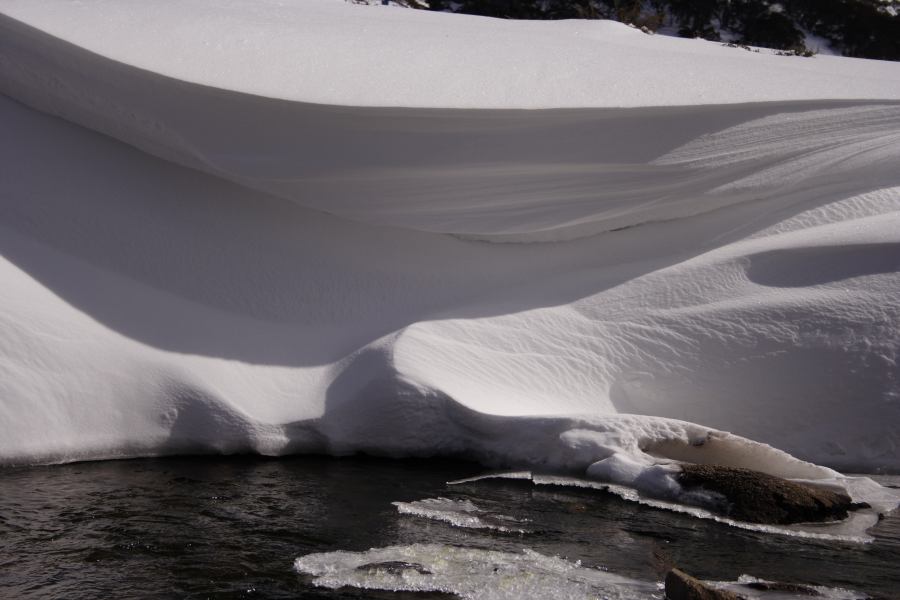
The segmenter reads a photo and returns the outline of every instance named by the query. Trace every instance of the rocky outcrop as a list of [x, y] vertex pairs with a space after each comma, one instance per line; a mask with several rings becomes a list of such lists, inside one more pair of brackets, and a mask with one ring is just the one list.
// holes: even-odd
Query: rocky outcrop
[[855, 504], [847, 494], [794, 482], [753, 470], [715, 465], [683, 464], [681, 473], [676, 477], [680, 485], [688, 491], [710, 491], [712, 496], [726, 499], [711, 508], [730, 518], [751, 523], [770, 524], [784, 524], [841, 520], [848, 516], [848, 511], [868, 507], [864, 504]]
[[821, 594], [814, 588], [806, 585], [781, 582], [759, 581], [743, 584], [748, 588], [760, 591], [771, 592], [787, 593], [799, 596], [820, 596]]
[[678, 569], [674, 568], [667, 573], [665, 580], [665, 592], [667, 600], [742, 600], [742, 597], [732, 592], [713, 588]]

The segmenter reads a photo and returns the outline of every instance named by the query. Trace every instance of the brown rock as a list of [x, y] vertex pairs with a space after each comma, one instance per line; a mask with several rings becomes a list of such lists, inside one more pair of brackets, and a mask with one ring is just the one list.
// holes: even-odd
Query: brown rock
[[678, 569], [674, 568], [667, 573], [665, 580], [665, 591], [667, 600], [741, 600], [741, 596], [729, 591], [716, 589], [709, 586]]
[[385, 561], [377, 563], [369, 563], [356, 568], [357, 571], [366, 571], [370, 573], [381, 571], [393, 575], [401, 575], [406, 571], [414, 571], [420, 574], [429, 575], [433, 573], [420, 564], [411, 562], [399, 561]]
[[713, 492], [725, 498], [727, 502], [712, 508], [728, 517], [746, 522], [766, 524], [787, 524], [803, 522], [818, 522], [840, 520], [848, 517], [848, 511], [869, 506], [862, 504], [854, 504], [846, 494], [797, 483], [753, 470], [715, 465], [683, 464], [682, 471], [677, 478], [680, 484], [688, 491], [702, 490]]
[[779, 592], [790, 593], [795, 595], [818, 596], [822, 595], [815, 589], [807, 585], [780, 582], [758, 581], [745, 584], [748, 587], [752, 589], [770, 592]]

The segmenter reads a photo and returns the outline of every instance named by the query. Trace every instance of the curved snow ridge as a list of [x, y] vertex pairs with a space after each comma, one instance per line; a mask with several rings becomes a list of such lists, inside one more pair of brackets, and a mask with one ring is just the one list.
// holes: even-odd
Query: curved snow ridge
[[[897, 378], [900, 268], [900, 187], [865, 195], [868, 202], [853, 198], [797, 215], [771, 230], [623, 280], [593, 271], [578, 272], [566, 302], [498, 316], [434, 319], [407, 327], [394, 343], [394, 364], [405, 377], [445, 393], [473, 409], [503, 415], [544, 414], [548, 405], [571, 414], [639, 413], [694, 421], [770, 443], [813, 460], [847, 469], [895, 468], [900, 439], [893, 425], [900, 416], [900, 382]], [[855, 211], [859, 216], [816, 226], [806, 224]]]
[[[323, 436], [329, 452], [343, 454], [362, 452], [392, 456], [454, 456], [472, 459], [490, 467], [531, 469], [546, 473], [573, 473], [582, 478], [621, 487], [618, 493], [626, 498], [739, 526], [745, 525], [716, 517], [704, 509], [685, 507], [699, 502], [696, 492], [683, 490], [676, 478], [681, 462], [712, 464], [751, 469], [776, 476], [845, 490], [856, 502], [868, 502], [873, 509], [825, 532], [771, 528], [765, 531], [858, 542], [870, 541], [864, 532], [878, 521], [878, 513], [893, 511], [900, 503], [900, 496], [866, 478], [846, 478], [831, 469], [801, 460], [769, 445], [693, 423], [668, 418], [613, 413], [601, 414], [496, 415], [474, 410], [439, 392], [398, 376], [384, 376], [391, 368], [372, 370], [367, 358], [363, 364], [377, 378], [368, 381], [357, 372], [350, 377], [358, 385], [362, 379], [362, 395], [349, 398], [336, 409], [329, 406], [321, 419], [310, 425]], [[446, 521], [458, 526], [510, 530], [508, 519], [486, 521], [475, 506], [441, 498], [414, 503], [396, 503], [400, 512]], [[503, 404], [483, 403], [486, 409], [504, 411]], [[378, 352], [380, 360], [391, 361], [390, 354]], [[554, 407], [558, 411], [565, 400], [560, 398]], [[488, 391], [481, 398], [493, 398]]]
[[[480, 240], [513, 242], [566, 240], [641, 224], [682, 218], [778, 195], [797, 203], [840, 195], [845, 197], [900, 183], [900, 105], [884, 101], [900, 97], [900, 71], [895, 91], [890, 85], [869, 97], [880, 101], [835, 102], [818, 99], [841, 97], [830, 93], [786, 103], [793, 96], [773, 94], [766, 102], [747, 103], [753, 96], [741, 96], [740, 104], [692, 106], [563, 109], [538, 111], [339, 107], [273, 99], [172, 78], [166, 69], [137, 68], [114, 51], [104, 57], [89, 51], [89, 41], [69, 35], [80, 47], [9, 17], [0, 16], [0, 91], [24, 103], [111, 136], [163, 158], [317, 210], [365, 223], [456, 235]], [[42, 13], [41, 3], [8, 3], [7, 14], [34, 13], [33, 23], [59, 35], [78, 26], [50, 27], [57, 13]], [[131, 14], [118, 5], [110, 10], [110, 23]], [[98, 19], [90, 2], [76, 18]], [[301, 10], [333, 10], [313, 2]], [[843, 81], [840, 89], [865, 89]], [[372, 15], [403, 11], [362, 11]]]
[[900, 73], [893, 63], [822, 56], [811, 59], [776, 56], [771, 52], [752, 53], [704, 41], [647, 35], [617, 22], [588, 20], [544, 22], [503, 20], [429, 12], [356, 6], [339, 0], [239, 1], [192, 0], [170, 5], [150, 5], [140, 0], [125, 0], [114, 3], [95, 0], [61, 4], [50, 0], [2, 0], [0, 13], [100, 55], [185, 81], [264, 96], [322, 104], [451, 108], [530, 108], [660, 106], [822, 99], [900, 99]]
[[886, 174], [900, 162], [900, 106], [867, 106], [804, 111], [798, 114], [778, 114], [750, 121], [697, 138], [654, 161], [657, 165], [684, 165], [699, 170], [721, 169], [743, 164], [740, 176], [712, 191], [721, 193], [750, 189], [783, 189], [827, 175], [827, 180], [834, 182], [841, 179], [870, 177], [877, 186], [879, 169]]

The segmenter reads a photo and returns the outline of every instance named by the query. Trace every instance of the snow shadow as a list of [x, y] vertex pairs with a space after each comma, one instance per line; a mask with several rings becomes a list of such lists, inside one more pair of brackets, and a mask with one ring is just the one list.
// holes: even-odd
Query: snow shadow
[[761, 253], [752, 256], [747, 271], [748, 278], [758, 284], [777, 287], [799, 287], [834, 284], [850, 278], [900, 272], [900, 244], [895, 243], [862, 244], [780, 249]]

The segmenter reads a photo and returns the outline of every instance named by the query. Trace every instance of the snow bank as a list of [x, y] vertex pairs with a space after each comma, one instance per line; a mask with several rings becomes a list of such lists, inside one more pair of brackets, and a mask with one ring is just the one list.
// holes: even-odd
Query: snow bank
[[[168, 12], [124, 3], [88, 3], [77, 9], [38, 2], [9, 3], [8, 12], [48, 31], [67, 33], [80, 47], [9, 17], [0, 17], [3, 91], [26, 104], [112, 136], [165, 159], [319, 210], [363, 222], [498, 241], [525, 241], [569, 239], [653, 221], [670, 220], [777, 194], [796, 203], [849, 194], [898, 184], [900, 104], [822, 101], [846, 96], [847, 90], [879, 99], [900, 99], [900, 78], [895, 64], [841, 59], [827, 72], [827, 86], [800, 85], [791, 57], [765, 56], [765, 75], [750, 76], [737, 64], [722, 67], [702, 52], [728, 51], [707, 42], [672, 69], [628, 64], [634, 53], [613, 34], [592, 40], [592, 45], [626, 66], [629, 73], [667, 73], [674, 76], [703, 67], [713, 79], [688, 85], [673, 82], [654, 89], [660, 95], [645, 100], [659, 104], [701, 103], [705, 106], [658, 107], [628, 110], [469, 110], [376, 108], [313, 105], [308, 99], [363, 104], [380, 90], [408, 90], [409, 85], [369, 82], [365, 99], [348, 88], [363, 75], [382, 74], [375, 65], [347, 65], [338, 58], [329, 59], [329, 81], [338, 97], [322, 99], [305, 95], [322, 88], [297, 74], [284, 80], [284, 86], [302, 83], [304, 92], [283, 94], [299, 103], [257, 96], [249, 73], [240, 86], [227, 78], [242, 71], [236, 58], [192, 50], [191, 73], [171, 72], [187, 79], [163, 77], [177, 62], [167, 50], [147, 48], [144, 55], [161, 63], [145, 64], [131, 55], [141, 39], [153, 44], [193, 39], [127, 23], [146, 12], [149, 22]], [[371, 19], [374, 48], [385, 40], [382, 21], [407, 28], [408, 13], [456, 26], [463, 34], [469, 22], [506, 30], [508, 22], [313, 1], [293, 8], [305, 17], [283, 20], [316, 31], [345, 26], [344, 18]], [[578, 93], [574, 86], [601, 81], [588, 75], [565, 85], [533, 78], [534, 94], [562, 90], [586, 106], [611, 104], [629, 96], [607, 83]], [[713, 97], [731, 71], [740, 71], [742, 80], [767, 89], [763, 104], [744, 104], [758, 96], [741, 92], [729, 98]], [[656, 38], [625, 28], [653, 56], [678, 56], [679, 39]], [[460, 106], [436, 86], [428, 86], [429, 97], [391, 100], [399, 105]], [[110, 60], [95, 54], [118, 37], [95, 34], [98, 26], [135, 39]], [[472, 73], [485, 77], [518, 71], [500, 61], [499, 55]], [[297, 69], [315, 61], [300, 47], [288, 53]], [[481, 90], [507, 90], [501, 83], [478, 80], [470, 85]], [[79, 18], [93, 24], [91, 38], [75, 35]], [[223, 35], [254, 28], [250, 15], [245, 25], [221, 26]], [[320, 39], [319, 53], [346, 38], [333, 32], [330, 44]], [[540, 72], [562, 69], [557, 63], [536, 63]], [[408, 83], [422, 80], [413, 69], [402, 71]], [[286, 62], [260, 55], [254, 65]], [[791, 80], [777, 85], [773, 74], [784, 71]], [[601, 79], [619, 81], [630, 79], [614, 71]], [[228, 65], [226, 73], [210, 81], [207, 74]], [[572, 41], [562, 35], [553, 47], [568, 48]], [[523, 37], [530, 27], [554, 24], [518, 23]], [[533, 106], [566, 106], [547, 98]], [[743, 102], [736, 105], [706, 106], [710, 101]], [[682, 89], [696, 95], [678, 99]], [[438, 61], [431, 70], [447, 72]], [[642, 106], [644, 98], [624, 103]], [[671, 47], [653, 49], [660, 40]], [[425, 49], [430, 44], [412, 36]]]
[[[825, 57], [810, 59], [756, 55], [695, 41], [651, 37], [608, 23], [516, 23], [313, 1], [161, 4], [0, 0], [0, 92], [0, 164], [0, 462], [13, 464], [203, 451], [468, 456], [484, 463], [599, 478], [660, 495], [670, 494], [675, 461], [712, 462], [848, 486], [858, 500], [882, 493], [806, 461], [861, 471], [900, 469], [900, 69], [894, 64]], [[452, 110], [446, 107], [505, 107], [497, 110]]]
[[513, 21], [349, 4], [341, 0], [282, 0], [234, 1], [193, 0], [147, 4], [141, 0], [91, 1], [65, 4], [43, 0], [1, 0], [0, 12], [99, 55], [185, 81], [269, 97], [337, 105], [467, 108], [523, 108], [661, 106], [787, 100], [897, 98], [900, 92], [895, 66], [885, 62], [822, 56], [808, 59], [752, 53], [703, 41], [648, 35], [615, 21]]

